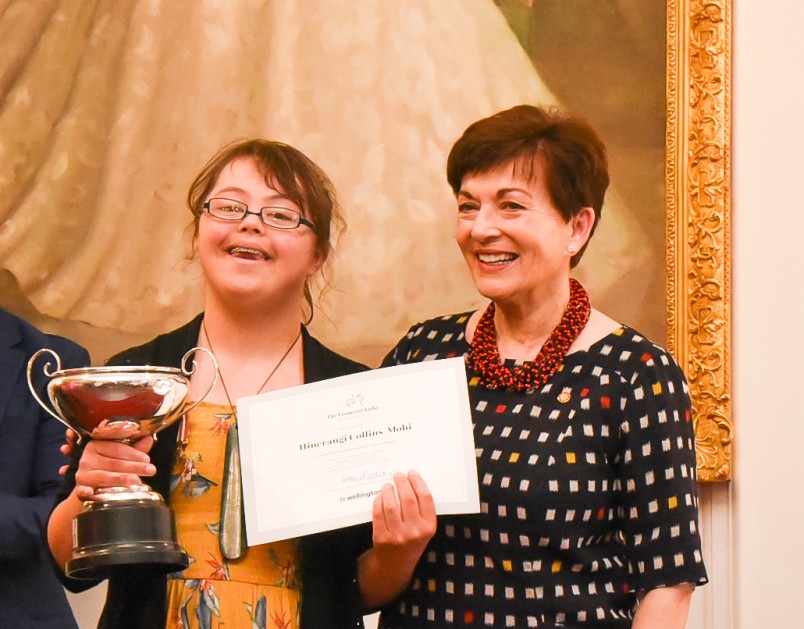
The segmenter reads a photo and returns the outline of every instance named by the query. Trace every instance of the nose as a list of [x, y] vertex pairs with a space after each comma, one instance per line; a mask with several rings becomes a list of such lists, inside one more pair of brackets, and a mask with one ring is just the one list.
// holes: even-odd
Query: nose
[[500, 217], [498, 212], [494, 208], [484, 204], [478, 210], [473, 220], [471, 232], [473, 237], [477, 240], [483, 240], [497, 236], [501, 233], [499, 226]]
[[238, 224], [238, 231], [261, 233], [265, 231], [265, 226], [259, 212], [247, 210], [245, 214]]

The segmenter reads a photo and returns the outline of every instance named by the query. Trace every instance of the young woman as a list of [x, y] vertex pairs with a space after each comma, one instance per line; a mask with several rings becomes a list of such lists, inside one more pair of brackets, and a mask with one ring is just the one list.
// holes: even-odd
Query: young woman
[[[354, 581], [353, 529], [243, 549], [229, 547], [219, 535], [226, 464], [227, 441], [235, 434], [237, 398], [360, 371], [363, 366], [329, 350], [311, 336], [303, 324], [312, 319], [311, 279], [319, 272], [330, 251], [330, 230], [338, 211], [333, 186], [320, 168], [296, 149], [280, 143], [257, 139], [226, 146], [208, 162], [190, 187], [188, 201], [195, 223], [194, 245], [205, 279], [205, 311], [182, 327], [112, 358], [109, 364], [178, 366], [183, 354], [196, 345], [210, 350], [218, 360], [218, 382], [206, 399], [179, 422], [161, 432], [156, 443], [149, 437], [131, 445], [109, 441], [89, 441], [83, 450], [76, 449], [61, 498], [49, 521], [48, 538], [56, 562], [62, 567], [72, 554], [71, 522], [98, 487], [134, 484], [142, 477], [170, 503], [176, 515], [179, 542], [191, 557], [191, 565], [181, 573], [166, 576], [139, 569], [124, 569], [110, 579], [100, 627], [274, 627], [362, 627], [358, 595]], [[214, 373], [211, 360], [197, 354], [199, 368], [192, 378], [189, 399], [198, 399]], [[68, 588], [85, 590], [86, 584], [65, 578]]]
[[690, 404], [684, 375], [670, 355], [635, 331], [592, 308], [587, 292], [569, 274], [581, 257], [598, 223], [609, 179], [604, 145], [585, 121], [531, 106], [518, 106], [472, 124], [454, 146], [448, 158], [447, 177], [457, 199], [456, 239], [479, 292], [491, 301], [486, 309], [437, 318], [414, 326], [387, 357], [386, 365], [465, 355], [472, 410], [481, 504], [480, 514], [435, 518], [426, 484], [414, 474], [398, 479], [396, 492], [388, 485], [375, 503], [373, 547], [360, 558], [360, 587], [367, 606], [384, 606], [380, 626], [385, 629], [453, 626], [678, 629], [685, 625], [693, 587], [706, 582], [697, 527], [696, 466]]

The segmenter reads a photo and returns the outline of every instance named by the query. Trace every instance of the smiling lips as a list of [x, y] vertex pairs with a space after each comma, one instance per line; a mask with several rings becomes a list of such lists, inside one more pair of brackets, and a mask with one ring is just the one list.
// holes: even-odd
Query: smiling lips
[[259, 249], [249, 247], [237, 246], [233, 246], [228, 251], [229, 254], [240, 258], [255, 260], [253, 259], [262, 260], [267, 260], [268, 256], [266, 253]]
[[510, 253], [477, 253], [476, 256], [481, 263], [488, 264], [498, 264], [512, 261], [518, 257], [516, 254]]

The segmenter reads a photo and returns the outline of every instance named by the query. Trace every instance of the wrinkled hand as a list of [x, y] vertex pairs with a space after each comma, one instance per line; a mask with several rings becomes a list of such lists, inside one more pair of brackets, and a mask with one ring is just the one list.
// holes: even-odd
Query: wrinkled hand
[[[119, 441], [111, 441], [94, 439], [89, 441], [83, 451], [76, 474], [75, 495], [82, 500], [93, 500], [96, 489], [102, 487], [124, 486], [142, 484], [140, 476], [154, 476], [156, 469], [147, 453], [155, 442], [150, 435], [130, 444]], [[69, 441], [67, 447], [74, 447]]]
[[401, 473], [394, 474], [394, 484], [387, 483], [373, 503], [373, 538], [374, 550], [383, 561], [406, 563], [415, 565], [430, 540], [436, 532], [437, 520], [433, 498], [425, 482], [416, 471], [411, 470], [407, 476]]

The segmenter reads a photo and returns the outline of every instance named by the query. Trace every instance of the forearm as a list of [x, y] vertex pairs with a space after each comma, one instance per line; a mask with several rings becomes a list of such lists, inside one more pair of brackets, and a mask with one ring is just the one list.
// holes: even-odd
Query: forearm
[[637, 609], [633, 624], [631, 629], [684, 629], [686, 626], [691, 597], [695, 587], [691, 584], [682, 584], [674, 586], [657, 588], [648, 592], [641, 599]]
[[403, 593], [410, 582], [419, 556], [412, 557], [401, 554], [397, 557], [383, 556], [376, 548], [372, 548], [361, 555], [358, 560], [358, 583], [363, 606], [367, 609], [375, 609], [389, 603]]
[[47, 537], [50, 550], [58, 566], [63, 570], [67, 561], [72, 558], [72, 520], [83, 510], [83, 501], [77, 497], [74, 489], [69, 496], [56, 506], [50, 516], [47, 528]]
[[58, 565], [64, 569], [65, 562], [72, 557], [72, 521], [83, 509], [84, 501], [94, 499], [96, 490], [102, 487], [122, 487], [142, 483], [141, 476], [153, 476], [156, 470], [147, 453], [154, 441], [152, 437], [145, 437], [132, 444], [109, 440], [88, 440], [83, 448], [77, 445], [72, 453], [72, 462], [65, 474], [65, 480], [59, 495], [64, 499], [56, 505], [48, 522], [47, 537], [51, 552]]
[[362, 603], [367, 609], [375, 609], [395, 599], [407, 588], [416, 565], [436, 531], [437, 523], [434, 501], [424, 481], [418, 473], [412, 470], [406, 475], [399, 473], [394, 474], [394, 485], [387, 483], [374, 501], [372, 515], [373, 547], [358, 558], [358, 582]]

